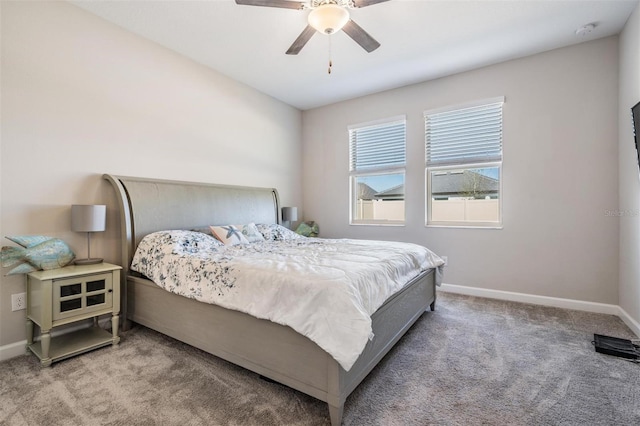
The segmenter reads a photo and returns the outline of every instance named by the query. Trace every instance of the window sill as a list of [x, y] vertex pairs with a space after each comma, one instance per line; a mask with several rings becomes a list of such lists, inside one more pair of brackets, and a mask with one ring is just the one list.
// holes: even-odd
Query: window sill
[[403, 227], [406, 225], [403, 221], [402, 223], [396, 222], [352, 222], [348, 224], [350, 225], [357, 226], [384, 226], [399, 227]]
[[433, 224], [425, 224], [425, 227], [430, 228], [450, 228], [473, 229], [482, 229], [495, 230], [499, 230], [503, 229], [503, 224], [454, 224], [438, 223]]

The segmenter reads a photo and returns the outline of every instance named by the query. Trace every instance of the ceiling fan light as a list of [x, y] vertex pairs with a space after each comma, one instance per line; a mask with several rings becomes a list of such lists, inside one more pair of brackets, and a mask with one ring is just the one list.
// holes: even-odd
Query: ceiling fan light
[[345, 8], [334, 4], [324, 4], [312, 10], [308, 16], [308, 22], [311, 27], [324, 34], [332, 34], [341, 30], [349, 20], [349, 13]]

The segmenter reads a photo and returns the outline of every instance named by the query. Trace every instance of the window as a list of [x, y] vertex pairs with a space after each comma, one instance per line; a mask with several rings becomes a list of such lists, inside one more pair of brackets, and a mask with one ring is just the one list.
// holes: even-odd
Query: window
[[406, 151], [406, 119], [402, 117], [397, 117], [380, 122], [349, 126], [350, 154], [350, 185], [351, 201], [350, 224], [382, 224], [391, 225], [403, 224], [405, 219], [404, 187], [405, 181]]
[[501, 212], [502, 122], [502, 107], [505, 99], [501, 97], [469, 105], [425, 112], [426, 174], [427, 201], [426, 212], [426, 224], [437, 226], [463, 226], [500, 227], [502, 222]]

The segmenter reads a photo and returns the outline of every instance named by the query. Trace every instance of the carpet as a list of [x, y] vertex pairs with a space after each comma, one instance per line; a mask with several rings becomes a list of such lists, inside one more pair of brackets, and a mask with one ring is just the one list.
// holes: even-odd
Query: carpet
[[[625, 338], [636, 338], [618, 317], [439, 292], [436, 312], [426, 312], [346, 401], [343, 425], [640, 425], [640, 365], [615, 357], [596, 353], [591, 342], [595, 333]], [[255, 374], [141, 326], [136, 326], [123, 334], [120, 346], [100, 349], [54, 364], [51, 368], [41, 369], [35, 355], [25, 355], [0, 363], [0, 425], [329, 425], [328, 409], [324, 403], [281, 385], [264, 380]]]

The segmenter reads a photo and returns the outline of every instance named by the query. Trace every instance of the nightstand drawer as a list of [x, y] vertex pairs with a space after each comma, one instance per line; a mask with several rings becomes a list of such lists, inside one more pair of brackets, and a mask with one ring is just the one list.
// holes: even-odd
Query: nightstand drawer
[[106, 273], [56, 280], [53, 281], [53, 301], [52, 312], [54, 321], [105, 310], [111, 309], [113, 302], [113, 286], [111, 273]]

